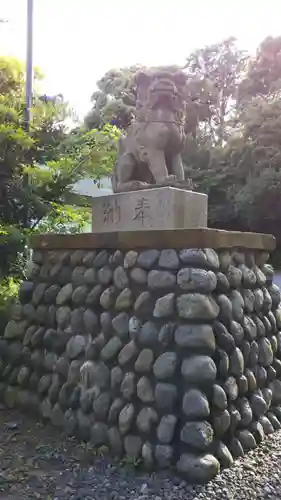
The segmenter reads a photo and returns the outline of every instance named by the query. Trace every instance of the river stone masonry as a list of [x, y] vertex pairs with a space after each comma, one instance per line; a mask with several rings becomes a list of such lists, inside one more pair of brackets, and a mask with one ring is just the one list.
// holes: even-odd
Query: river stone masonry
[[173, 467], [190, 482], [204, 483], [212, 479], [222, 467], [229, 467], [235, 458], [256, 447], [266, 435], [281, 427], [281, 312], [279, 288], [272, 284], [273, 269], [267, 262], [270, 254], [258, 248], [242, 249], [234, 245], [230, 248], [125, 248], [122, 244], [120, 248], [74, 249], [34, 249], [32, 261], [28, 265], [28, 278], [20, 286], [18, 303], [0, 341], [1, 367], [0, 396], [7, 406], [29, 411], [61, 428], [69, 435], [75, 435], [98, 446], [107, 445], [114, 455], [141, 459], [148, 469]]

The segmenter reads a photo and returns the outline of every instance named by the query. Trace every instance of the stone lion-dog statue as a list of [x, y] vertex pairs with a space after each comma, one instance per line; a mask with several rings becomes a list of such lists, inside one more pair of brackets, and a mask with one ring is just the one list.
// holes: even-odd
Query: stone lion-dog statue
[[112, 182], [113, 192], [123, 192], [162, 186], [177, 186], [185, 183], [184, 172], [181, 155], [185, 139], [184, 129], [186, 102], [185, 97], [187, 76], [179, 69], [170, 70], [163, 68], [152, 69], [138, 72], [135, 78], [137, 90], [137, 96], [136, 117], [129, 128], [127, 136], [120, 138], [118, 156], [113, 171]]

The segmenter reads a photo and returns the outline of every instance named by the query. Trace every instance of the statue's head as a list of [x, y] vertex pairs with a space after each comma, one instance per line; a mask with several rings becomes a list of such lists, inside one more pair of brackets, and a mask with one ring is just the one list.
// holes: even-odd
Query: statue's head
[[187, 76], [180, 69], [174, 68], [153, 68], [145, 71], [141, 71], [136, 74], [137, 96], [137, 101], [139, 106], [145, 106], [153, 109], [162, 108], [173, 111], [184, 112], [185, 104], [184, 96], [186, 87]]

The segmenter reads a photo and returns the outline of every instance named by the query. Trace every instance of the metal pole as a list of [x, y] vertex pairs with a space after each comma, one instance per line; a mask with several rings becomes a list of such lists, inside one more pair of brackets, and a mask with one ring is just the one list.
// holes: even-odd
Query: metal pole
[[[26, 72], [25, 95], [25, 107], [24, 120], [25, 130], [28, 132], [30, 128], [30, 115], [32, 104], [32, 98], [33, 76], [33, 0], [27, 0], [27, 33], [26, 40], [27, 44], [26, 53]], [[25, 207], [24, 220], [24, 224], [27, 228], [28, 220], [28, 200]], [[24, 175], [23, 184], [24, 182], [24, 187], [28, 187], [28, 175]]]

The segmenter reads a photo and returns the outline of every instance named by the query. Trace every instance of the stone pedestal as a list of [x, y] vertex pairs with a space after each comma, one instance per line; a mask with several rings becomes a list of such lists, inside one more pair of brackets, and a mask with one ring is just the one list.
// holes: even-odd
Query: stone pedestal
[[187, 190], [170, 187], [159, 188], [115, 194], [94, 198], [92, 206], [92, 232], [99, 232], [122, 231], [151, 230], [159, 229], [168, 230], [207, 227], [207, 206], [208, 200], [207, 195]]

